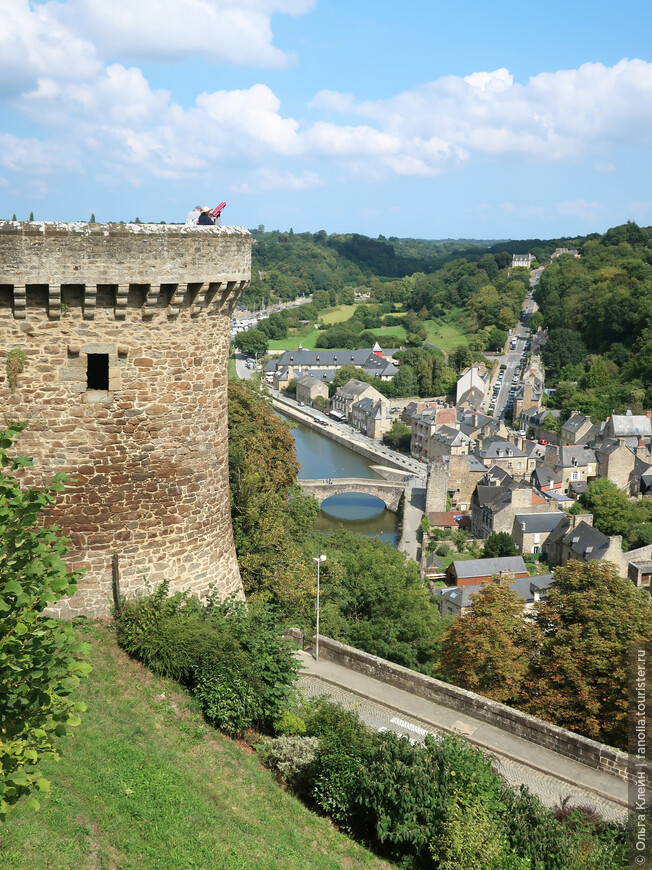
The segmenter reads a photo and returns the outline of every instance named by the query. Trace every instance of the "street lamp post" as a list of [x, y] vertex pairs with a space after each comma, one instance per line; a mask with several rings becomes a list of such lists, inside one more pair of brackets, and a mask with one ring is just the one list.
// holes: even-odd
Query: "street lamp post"
[[322, 556], [313, 557], [312, 561], [317, 565], [317, 586], [316, 609], [316, 635], [315, 656], [315, 660], [318, 660], [319, 654], [319, 632], [320, 610], [320, 565], [326, 561], [326, 555], [320, 555]]

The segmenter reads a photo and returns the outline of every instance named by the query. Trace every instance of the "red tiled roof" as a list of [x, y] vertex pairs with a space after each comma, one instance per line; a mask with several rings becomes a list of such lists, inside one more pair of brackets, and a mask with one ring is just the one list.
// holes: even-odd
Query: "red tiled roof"
[[471, 523], [471, 517], [453, 512], [428, 512], [428, 517], [432, 526], [443, 526], [453, 528], [463, 528], [470, 527]]

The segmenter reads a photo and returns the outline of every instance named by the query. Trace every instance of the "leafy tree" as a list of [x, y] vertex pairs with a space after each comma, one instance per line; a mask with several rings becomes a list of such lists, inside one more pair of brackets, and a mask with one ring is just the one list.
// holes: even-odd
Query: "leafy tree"
[[630, 531], [632, 523], [632, 507], [626, 494], [611, 481], [606, 478], [597, 478], [588, 484], [586, 492], [581, 495], [580, 500], [584, 507], [593, 514], [593, 525], [605, 535], [620, 535], [627, 537]]
[[393, 382], [396, 396], [403, 397], [418, 396], [418, 385], [417, 376], [413, 368], [409, 365], [405, 363], [401, 363], [399, 370], [394, 377]]
[[636, 589], [630, 581], [619, 576], [616, 567], [610, 563], [570, 561], [566, 566], [555, 568], [554, 581], [538, 611], [537, 622], [544, 634], [540, 652], [533, 664], [532, 675], [526, 690], [526, 708], [535, 715], [614, 746], [627, 748], [628, 679], [629, 645], [651, 640], [652, 636], [652, 604], [646, 591]]
[[329, 559], [322, 568], [321, 607], [321, 631], [329, 636], [405, 666], [433, 674], [438, 640], [443, 624], [427, 588], [421, 579], [416, 562], [404, 558], [402, 553], [378, 540], [344, 531], [328, 534], [314, 534], [310, 554], [326, 553]]
[[470, 611], [452, 623], [444, 632], [441, 643], [443, 671], [457, 685], [504, 703], [514, 703], [519, 699], [522, 686], [527, 677], [532, 656], [540, 643], [541, 633], [531, 622], [524, 620], [524, 603], [506, 582], [491, 582], [473, 596]]
[[410, 427], [398, 420], [394, 420], [391, 429], [383, 435], [383, 443], [393, 449], [401, 452], [410, 453], [411, 433], [411, 427]]
[[266, 334], [257, 328], [240, 333], [235, 340], [236, 346], [244, 353], [250, 356], [264, 356], [268, 348], [268, 338]]
[[89, 222], [94, 224], [96, 221], [95, 214], [93, 213], [91, 213], [90, 220]]
[[59, 529], [39, 524], [39, 513], [55, 502], [58, 494], [64, 489], [65, 475], [58, 473], [45, 489], [21, 488], [15, 473], [32, 463], [30, 459], [9, 456], [13, 442], [23, 427], [15, 425], [0, 433], [0, 819], [4, 819], [8, 810], [23, 796], [35, 807], [39, 805], [34, 793], [50, 791], [50, 783], [41, 775], [39, 764], [42, 758], [59, 758], [56, 738], [65, 736], [68, 728], [80, 724], [79, 713], [85, 709], [83, 703], [71, 701], [70, 695], [91, 668], [80, 659], [88, 653], [87, 645], [76, 642], [73, 626], [48, 617], [43, 611], [62, 597], [75, 592], [78, 575], [67, 571], [64, 559], [67, 541], [59, 535]]
[[511, 535], [506, 532], [493, 532], [485, 541], [483, 553], [483, 558], [490, 558], [514, 556], [517, 555], [516, 545]]
[[273, 411], [268, 401], [243, 382], [229, 383], [228, 421], [229, 425], [229, 472], [233, 534], [243, 583], [248, 599], [275, 603], [284, 615], [306, 625], [311, 623], [314, 605], [315, 587], [314, 567], [302, 547], [319, 510], [318, 502], [303, 494], [296, 485], [298, 469], [293, 439], [289, 428]]
[[15, 213], [13, 213], [12, 216], [12, 221], [14, 221], [14, 223], [17, 219], [17, 217]]
[[529, 317], [528, 325], [532, 333], [536, 333], [540, 327], [542, 327], [544, 323], [544, 319], [542, 314], [540, 311], [536, 311]]
[[558, 328], [550, 331], [548, 338], [542, 352], [542, 360], [550, 377], [553, 381], [558, 379], [560, 373], [567, 364], [576, 365], [584, 360], [587, 354], [587, 348], [580, 335], [571, 329]]
[[499, 351], [503, 349], [508, 336], [507, 331], [494, 327], [489, 334], [488, 339], [488, 344], [490, 348]]

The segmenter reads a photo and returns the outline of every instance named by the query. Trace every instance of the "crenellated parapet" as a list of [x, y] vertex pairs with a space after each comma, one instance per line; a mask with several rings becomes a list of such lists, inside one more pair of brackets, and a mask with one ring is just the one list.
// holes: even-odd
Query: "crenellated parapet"
[[[72, 480], [48, 517], [71, 539], [70, 567], [86, 571], [75, 596], [61, 605], [58, 614], [100, 616], [110, 613], [116, 577], [123, 595], [138, 593], [146, 579], [154, 584], [168, 578], [172, 589], [189, 589], [202, 597], [212, 585], [221, 594], [243, 595], [230, 521], [227, 430], [227, 370], [231, 311], [251, 275], [251, 235], [243, 227], [212, 227], [0, 222], [0, 419], [27, 422], [16, 449], [34, 459], [34, 465], [20, 473], [26, 485], [41, 485], [63, 470]], [[21, 370], [9, 376], [9, 354], [20, 350]]]
[[0, 306], [11, 307], [15, 319], [25, 319], [27, 307], [42, 307], [53, 321], [73, 305], [81, 308], [84, 319], [93, 320], [97, 306], [112, 310], [116, 319], [125, 319], [128, 308], [137, 309], [142, 317], [151, 317], [160, 309], [169, 317], [177, 317], [182, 308], [188, 308], [194, 317], [210, 309], [230, 313], [241, 293], [249, 283], [251, 272], [251, 240], [249, 231], [242, 227], [193, 227], [171, 225], [22, 222], [0, 222]]

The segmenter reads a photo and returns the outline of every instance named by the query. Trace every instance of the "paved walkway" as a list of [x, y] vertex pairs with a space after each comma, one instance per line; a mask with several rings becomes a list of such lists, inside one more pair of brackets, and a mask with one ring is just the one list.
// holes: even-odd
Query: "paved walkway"
[[354, 709], [370, 727], [391, 729], [420, 741], [426, 733], [454, 733], [477, 745], [495, 759], [494, 767], [515, 787], [523, 783], [547, 805], [554, 808], [564, 797], [569, 796], [574, 806], [593, 806], [606, 819], [622, 819], [627, 815], [627, 784], [619, 778], [591, 768], [476, 719], [408, 693], [324, 659], [316, 662], [310, 652], [300, 652], [299, 657], [305, 669], [301, 673], [300, 684], [307, 693], [329, 695], [343, 706]]

